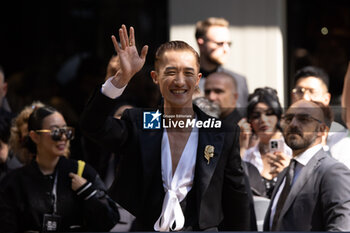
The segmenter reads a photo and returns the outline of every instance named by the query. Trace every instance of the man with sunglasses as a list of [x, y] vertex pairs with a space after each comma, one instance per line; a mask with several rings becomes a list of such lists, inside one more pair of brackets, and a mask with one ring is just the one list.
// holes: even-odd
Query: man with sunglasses
[[322, 137], [327, 131], [331, 121], [329, 107], [323, 105], [323, 103], [304, 100], [299, 100], [289, 108], [283, 118], [282, 124], [284, 137], [287, 144], [293, 151], [293, 158], [287, 168], [280, 173], [265, 217], [264, 226], [264, 231], [350, 231], [350, 170], [343, 164], [332, 158], [322, 147]]
[[[329, 81], [329, 77], [327, 73], [322, 69], [317, 67], [311, 66], [307, 66], [298, 70], [295, 74], [294, 78], [295, 82], [295, 86], [292, 90], [291, 97], [292, 103], [302, 99], [309, 100], [318, 101], [329, 107], [331, 99], [331, 95], [328, 90]], [[342, 162], [350, 168], [350, 160], [349, 155], [345, 146], [344, 142], [349, 134], [349, 130], [339, 123], [335, 121], [332, 121], [328, 134], [324, 136], [324, 144], [326, 144], [325, 149], [328, 149], [333, 157]]]
[[223, 18], [210, 17], [202, 21], [198, 21], [196, 24], [196, 30], [195, 35], [197, 43], [199, 48], [200, 56], [200, 71], [203, 75], [200, 81], [199, 86], [200, 90], [204, 93], [204, 83], [207, 76], [212, 73], [217, 72], [225, 72], [234, 77], [237, 85], [237, 91], [238, 95], [237, 104], [237, 108], [241, 114], [241, 115], [245, 115], [245, 108], [247, 105], [248, 93], [248, 89], [245, 77], [223, 67], [224, 63], [228, 60], [230, 52], [230, 48], [232, 44], [230, 36], [229, 26], [229, 22]]

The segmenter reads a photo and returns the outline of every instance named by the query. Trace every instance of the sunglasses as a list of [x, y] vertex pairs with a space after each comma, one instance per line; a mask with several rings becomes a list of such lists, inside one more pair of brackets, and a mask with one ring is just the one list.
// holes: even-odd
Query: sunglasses
[[322, 123], [322, 121], [313, 117], [308, 114], [287, 114], [282, 117], [283, 122], [287, 124], [290, 124], [295, 117], [297, 121], [303, 124], [306, 124], [311, 122], [312, 121], [316, 121], [320, 123]]
[[305, 95], [306, 91], [307, 92], [312, 96], [314, 96], [318, 94], [316, 90], [312, 88], [297, 87], [292, 89], [292, 94], [294, 95], [301, 96]]
[[69, 140], [73, 140], [74, 138], [74, 134], [75, 132], [73, 127], [64, 127], [60, 128], [48, 129], [37, 130], [34, 132], [41, 133], [50, 133], [51, 138], [55, 141], [60, 141], [61, 139], [64, 134], [68, 141]]

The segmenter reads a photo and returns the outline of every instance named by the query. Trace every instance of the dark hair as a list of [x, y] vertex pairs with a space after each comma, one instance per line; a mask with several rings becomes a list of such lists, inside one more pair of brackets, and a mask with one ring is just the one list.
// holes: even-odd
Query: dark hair
[[320, 109], [322, 110], [324, 118], [324, 122], [327, 126], [328, 127], [330, 128], [331, 124], [333, 120], [333, 113], [330, 107], [325, 105], [322, 103], [318, 101], [310, 101], [313, 103], [319, 106]]
[[11, 122], [12, 118], [11, 114], [4, 111], [0, 111], [0, 140], [6, 144], [8, 144], [10, 136]]
[[248, 120], [250, 119], [255, 107], [258, 103], [264, 103], [270, 107], [273, 111], [274, 115], [276, 115], [278, 119], [277, 128], [281, 130], [281, 128], [279, 124], [282, 114], [282, 108], [279, 101], [276, 90], [272, 88], [268, 87], [263, 87], [265, 88], [258, 88], [254, 90], [254, 93], [250, 94], [248, 98], [248, 103], [247, 112]]
[[329, 77], [327, 73], [322, 69], [317, 67], [311, 66], [306, 66], [296, 71], [295, 76], [294, 74], [294, 79], [295, 85], [299, 79], [308, 77], [312, 76], [317, 78], [321, 80], [325, 85], [327, 88], [328, 90], [329, 81]]
[[171, 41], [163, 44], [157, 49], [155, 56], [155, 60], [154, 67], [156, 71], [158, 70], [162, 57], [166, 51], [171, 51], [169, 50], [178, 51], [188, 51], [192, 52], [196, 60], [196, 64], [199, 71], [200, 63], [199, 56], [197, 52], [189, 45], [186, 42], [182, 41]]
[[[28, 132], [42, 129], [43, 120], [48, 116], [54, 114], [52, 113], [58, 112], [57, 110], [50, 106], [43, 106], [45, 107], [41, 107], [34, 109], [34, 110], [30, 115], [28, 121]], [[28, 135], [26, 139], [25, 145], [31, 153], [36, 153], [36, 145], [31, 139]]]

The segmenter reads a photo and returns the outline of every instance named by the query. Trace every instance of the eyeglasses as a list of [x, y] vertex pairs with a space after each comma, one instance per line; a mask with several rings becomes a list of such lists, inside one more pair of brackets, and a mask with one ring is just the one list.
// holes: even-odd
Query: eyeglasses
[[214, 43], [214, 45], [215, 43], [217, 47], [223, 47], [226, 43], [230, 48], [232, 44], [232, 43], [231, 41], [227, 41], [219, 42], [206, 38], [205, 41]]
[[312, 121], [316, 121], [320, 123], [322, 123], [322, 121], [309, 115], [310, 114], [287, 114], [282, 117], [283, 122], [287, 124], [290, 124], [294, 118], [295, 117], [297, 121], [303, 124], [307, 124], [311, 122]]
[[311, 88], [297, 87], [292, 89], [292, 94], [296, 95], [301, 96], [305, 95], [306, 92], [308, 92], [311, 94], [309, 95], [314, 95], [318, 93], [314, 90], [316, 89]]
[[73, 127], [63, 127], [61, 128], [47, 129], [37, 130], [34, 132], [41, 133], [50, 133], [51, 138], [55, 141], [59, 141], [61, 140], [63, 135], [65, 135], [67, 139], [68, 140], [72, 140], [74, 139], [74, 135], [75, 131]]

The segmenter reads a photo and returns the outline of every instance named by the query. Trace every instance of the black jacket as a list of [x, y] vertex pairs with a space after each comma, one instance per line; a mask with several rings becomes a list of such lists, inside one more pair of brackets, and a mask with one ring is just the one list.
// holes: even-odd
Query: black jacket
[[[111, 197], [135, 216], [139, 225], [138, 230], [147, 231], [153, 231], [153, 226], [160, 214], [165, 193], [163, 186], [161, 171], [161, 142], [163, 130], [143, 130], [143, 111], [139, 109], [126, 110], [121, 120], [111, 117], [110, 113], [114, 108], [116, 101], [105, 96], [98, 89], [83, 113], [81, 121], [83, 133], [90, 138], [118, 154], [123, 154], [115, 183], [111, 187]], [[249, 230], [249, 204], [239, 150], [239, 127], [231, 125], [216, 129], [199, 129], [199, 134], [196, 165], [192, 190], [193, 197], [188, 195], [190, 206], [194, 206], [190, 215], [184, 212], [186, 222], [189, 216], [193, 222], [189, 224], [196, 230], [215, 229], [222, 223], [223, 230]], [[214, 155], [209, 164], [204, 155], [204, 149], [208, 144], [215, 148]], [[198, 119], [204, 121], [209, 119], [207, 115], [194, 106]]]
[[23, 166], [15, 156], [14, 156], [10, 153], [5, 163], [0, 163], [0, 181], [11, 171], [22, 166]]
[[[105, 187], [95, 170], [86, 164], [82, 176], [89, 181], [75, 193], [71, 187], [71, 179], [68, 174], [77, 172], [77, 161], [68, 159], [61, 156], [55, 170], [54, 174], [50, 175], [43, 175], [34, 159], [31, 164], [13, 171], [7, 175], [1, 183], [0, 192], [0, 232], [11, 232], [38, 231], [42, 231], [43, 215], [53, 213], [52, 191], [56, 170], [57, 172], [57, 214], [61, 216], [61, 224], [60, 231], [108, 231], [116, 224], [119, 219], [119, 215], [114, 202], [107, 196]], [[72, 230], [72, 226], [77, 226]], [[82, 192], [78, 192], [84, 189], [86, 189]]]

